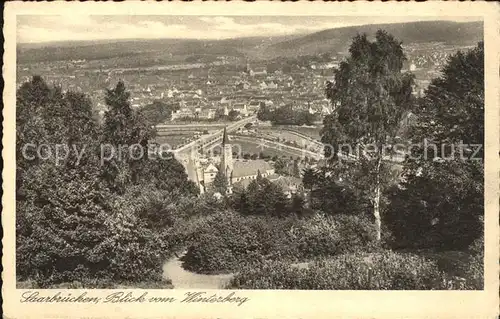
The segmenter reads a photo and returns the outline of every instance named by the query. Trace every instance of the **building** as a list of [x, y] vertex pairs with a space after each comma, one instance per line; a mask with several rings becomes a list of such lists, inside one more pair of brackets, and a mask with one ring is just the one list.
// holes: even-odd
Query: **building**
[[232, 147], [230, 143], [227, 135], [226, 128], [224, 128], [223, 135], [222, 144], [222, 148], [221, 161], [219, 170], [223, 172], [228, 180], [228, 187], [227, 192], [230, 193], [232, 192], [232, 185], [231, 181], [233, 174], [233, 168]]
[[211, 163], [203, 170], [203, 180], [205, 184], [209, 184], [212, 183], [215, 178], [215, 177], [219, 170]]
[[204, 109], [200, 110], [198, 117], [201, 119], [214, 119], [215, 117], [216, 112], [215, 109], [211, 109], [212, 108], [208, 109]]
[[253, 77], [254, 76], [259, 76], [263, 75], [263, 76], [267, 75], [267, 72], [266, 67], [261, 67], [253, 69], [251, 68], [249, 63], [247, 63], [246, 68], [246, 73]]
[[172, 121], [185, 118], [190, 118], [194, 117], [194, 114], [192, 110], [190, 109], [184, 108], [182, 108], [172, 113], [171, 118]]
[[244, 180], [249, 180], [256, 179], [260, 171], [261, 177], [266, 177], [270, 176], [274, 174], [274, 168], [267, 162], [263, 160], [257, 159], [259, 160], [238, 160], [234, 161], [234, 166], [231, 181], [232, 184], [237, 183]]
[[243, 116], [245, 117], [249, 115], [248, 108], [247, 110], [247, 105], [244, 103], [235, 103], [232, 108], [233, 110], [238, 112]]
[[181, 161], [186, 168], [188, 174], [188, 178], [200, 187], [201, 193], [205, 192], [207, 187], [212, 184], [218, 172], [222, 170], [224, 172], [228, 182], [228, 186], [227, 193], [232, 193], [233, 186], [237, 183], [243, 185], [248, 184], [251, 180], [256, 179], [259, 174], [263, 177], [269, 177], [275, 174], [274, 168], [267, 162], [263, 160], [233, 160], [232, 147], [225, 128], [224, 128], [222, 142], [222, 152], [219, 165], [215, 165], [213, 161], [209, 163], [203, 164], [199, 158], [189, 158]]

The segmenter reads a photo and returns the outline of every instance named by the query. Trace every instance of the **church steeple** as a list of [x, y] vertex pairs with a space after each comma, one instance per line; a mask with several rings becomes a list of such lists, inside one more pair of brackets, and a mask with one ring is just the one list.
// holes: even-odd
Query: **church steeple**
[[222, 140], [222, 154], [221, 161], [220, 170], [228, 180], [228, 193], [232, 193], [232, 185], [231, 187], [232, 182], [233, 164], [232, 152], [232, 148], [227, 134], [226, 127], [224, 127], [223, 135]]
[[224, 127], [223, 136], [222, 145], [224, 146], [228, 144], [229, 144], [229, 140], [227, 134], [226, 127]]

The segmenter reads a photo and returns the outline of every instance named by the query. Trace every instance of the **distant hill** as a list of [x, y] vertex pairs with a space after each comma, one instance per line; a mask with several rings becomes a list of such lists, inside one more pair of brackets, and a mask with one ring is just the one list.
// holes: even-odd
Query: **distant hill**
[[483, 22], [460, 23], [445, 21], [427, 21], [406, 23], [367, 25], [330, 29], [306, 35], [267, 37], [257, 37], [216, 40], [168, 39], [111, 40], [68, 42], [62, 42], [43, 44], [19, 44], [17, 48], [19, 63], [30, 63], [44, 61], [75, 60], [85, 59], [92, 60], [133, 57], [137, 58], [166, 57], [172, 56], [187, 57], [194, 54], [199, 55], [222, 55], [246, 58], [272, 59], [278, 57], [295, 57], [303, 55], [314, 55], [327, 52], [346, 50], [355, 35], [359, 33], [366, 33], [370, 36], [374, 35], [377, 30], [384, 29], [406, 44], [424, 42], [443, 42], [449, 44], [474, 44], [483, 39]]
[[444, 21], [426, 21], [424, 22], [398, 23], [396, 24], [380, 24], [346, 27], [325, 30], [287, 41], [277, 43], [266, 48], [265, 56], [285, 56], [312, 55], [332, 51], [345, 51], [351, 43], [353, 37], [360, 33], [365, 33], [370, 37], [374, 36], [377, 30], [382, 29], [393, 35], [405, 44], [427, 42], [443, 42], [447, 44], [475, 44], [483, 39], [483, 22], [471, 22], [463, 23]]
[[259, 50], [272, 44], [291, 39], [294, 36], [280, 36], [278, 37], [255, 37], [215, 40], [171, 39], [144, 39], [124, 40], [76, 41], [58, 42], [38, 44], [18, 44], [17, 48], [18, 60], [19, 63], [31, 63], [45, 61], [76, 60], [96, 60], [114, 58], [132, 57], [142, 55], [146, 58], [151, 55], [166, 56], [188, 56], [193, 54], [210, 55], [218, 56], [222, 55], [240, 57], [244, 57], [248, 51]]

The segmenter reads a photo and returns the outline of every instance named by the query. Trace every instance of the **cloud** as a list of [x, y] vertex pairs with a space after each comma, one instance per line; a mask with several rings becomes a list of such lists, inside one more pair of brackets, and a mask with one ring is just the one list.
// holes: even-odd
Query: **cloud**
[[335, 22], [334, 16], [330, 19], [331, 21], [318, 22], [309, 24], [301, 23], [260, 22], [248, 24], [249, 23], [239, 23], [234, 20], [236, 18], [219, 16], [212, 17], [201, 17], [198, 19], [211, 25], [210, 34], [216, 34], [222, 38], [235, 37], [258, 36], [288, 35], [300, 33], [314, 32], [326, 29], [356, 25], [356, 23], [347, 23]]
[[183, 38], [189, 31], [188, 27], [183, 24], [167, 24], [157, 21], [142, 20], [136, 23], [128, 23], [109, 20], [97, 22], [89, 16], [76, 16], [71, 17], [51, 16], [37, 17], [35, 20], [28, 23], [19, 23], [17, 30], [17, 37], [18, 41], [23, 43], [74, 40], [92, 40], [115, 39], [152, 38]]
[[[436, 17], [410, 17], [406, 16], [396, 17], [321, 17], [253, 16], [158, 16], [120, 15], [96, 16], [82, 15], [60, 16], [38, 16], [18, 16], [17, 38], [20, 43], [78, 40], [130, 39], [139, 38], [151, 39], [160, 38], [222, 39], [226, 38], [260, 36], [274, 36], [310, 33], [326, 29], [375, 23], [391, 23], [424, 20], [436, 20]], [[452, 20], [471, 21], [469, 17], [456, 17]]]

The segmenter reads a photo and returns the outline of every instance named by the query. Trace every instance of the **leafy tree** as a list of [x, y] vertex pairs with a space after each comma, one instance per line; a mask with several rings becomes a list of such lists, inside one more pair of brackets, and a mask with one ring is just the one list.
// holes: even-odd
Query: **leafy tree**
[[118, 226], [122, 221], [110, 216], [112, 208], [109, 201], [111, 195], [99, 178], [97, 125], [92, 116], [92, 108], [88, 99], [82, 94], [70, 92], [63, 93], [59, 88], [51, 88], [39, 77], [34, 77], [31, 81], [23, 84], [17, 93], [19, 143], [28, 143], [32, 133], [37, 132], [38, 140], [52, 146], [58, 145], [78, 146], [80, 151], [85, 147], [84, 155], [79, 161], [74, 153], [60, 163], [50, 160], [30, 160], [22, 156], [18, 158], [21, 164], [18, 168], [16, 225], [17, 275], [19, 280], [33, 279], [42, 288], [58, 282], [79, 281], [98, 279], [117, 279], [116, 267], [110, 266], [111, 260], [108, 255], [110, 230], [111, 225]]
[[[39, 287], [49, 287], [56, 283], [77, 281], [86, 286], [96, 287], [120, 282], [161, 280], [161, 263], [169, 254], [167, 239], [160, 231], [151, 227], [150, 218], [136, 200], [142, 197], [131, 191], [131, 183], [124, 184], [124, 192], [118, 195], [109, 190], [107, 181], [103, 180], [99, 159], [100, 151], [99, 142], [103, 139], [100, 128], [92, 115], [92, 105], [85, 95], [72, 92], [62, 92], [58, 87], [50, 87], [39, 77], [35, 77], [30, 81], [23, 84], [17, 92], [17, 147], [18, 165], [16, 175], [16, 263], [18, 280], [33, 280]], [[183, 195], [189, 192], [189, 184], [182, 187], [187, 179], [183, 169], [178, 162], [172, 160], [144, 165], [140, 176], [151, 188], [138, 187], [149, 191], [152, 187], [157, 192], [167, 189], [174, 190]], [[44, 160], [22, 156], [23, 146], [33, 142], [44, 143], [53, 147], [58, 144], [68, 146], [73, 152], [57, 163], [53, 157]], [[117, 113], [119, 121], [115, 122], [108, 118], [106, 135], [125, 141], [131, 141], [143, 135], [123, 134], [133, 132], [126, 127], [130, 115], [125, 108], [124, 114]], [[73, 146], [84, 155], [79, 158], [75, 153]], [[157, 180], [146, 178], [148, 174], [160, 178]], [[117, 132], [110, 130], [114, 122]], [[125, 101], [115, 98], [113, 103]]]
[[[432, 80], [423, 97], [413, 111], [418, 119], [411, 132], [413, 143], [422, 143], [424, 139], [429, 140], [429, 144], [433, 143], [442, 145], [446, 144], [461, 144], [476, 149], [472, 144], [484, 144], [484, 47], [482, 41], [477, 47], [467, 52], [460, 51], [449, 57], [448, 61], [442, 71], [442, 76]], [[484, 150], [482, 146], [475, 158], [482, 158]], [[439, 147], [437, 156], [447, 156], [442, 153]], [[468, 154], [465, 146], [465, 155], [473, 155], [469, 150]], [[423, 153], [422, 148], [416, 153]]]
[[277, 158], [275, 161], [274, 165], [275, 171], [278, 174], [284, 175], [288, 175], [288, 173], [287, 166], [288, 166], [286, 161], [280, 158]]
[[119, 193], [124, 193], [127, 184], [137, 184], [141, 174], [141, 166], [147, 159], [148, 141], [154, 137], [154, 133], [143, 118], [136, 112], [131, 107], [129, 99], [131, 94], [127, 91], [123, 82], [119, 81], [114, 89], [107, 89], [105, 99], [108, 109], [104, 116], [102, 143], [104, 151], [105, 158], [112, 158], [108, 161], [104, 161], [103, 172], [103, 177], [108, 183], [110, 189]]
[[222, 108], [218, 108], [215, 112], [214, 119], [217, 120], [222, 120], [226, 118], [226, 116], [224, 114], [224, 109]]
[[140, 111], [142, 115], [148, 123], [149, 125], [153, 126], [164, 122], [170, 120], [171, 116], [173, 112], [179, 109], [179, 105], [168, 104], [161, 100], [156, 100], [150, 104], [141, 109]]
[[123, 145], [131, 145], [135, 143], [146, 141], [147, 142], [152, 133], [149, 128], [132, 108], [129, 100], [130, 98], [130, 93], [126, 89], [124, 82], [119, 81], [114, 89], [107, 89], [105, 97], [105, 101], [108, 109], [104, 116], [103, 135], [103, 141]]
[[273, 112], [269, 109], [269, 107], [265, 105], [261, 105], [257, 113], [257, 118], [261, 121], [268, 121], [272, 120], [273, 116]]
[[293, 194], [291, 198], [290, 209], [290, 211], [298, 216], [304, 216], [306, 211], [305, 212], [305, 207], [306, 203], [304, 197], [299, 194]]
[[307, 168], [303, 170], [302, 184], [303, 182], [304, 187], [310, 191], [311, 191], [316, 182], [317, 178], [315, 172], [315, 170], [310, 168]]
[[213, 182], [214, 187], [215, 191], [220, 193], [222, 194], [226, 194], [228, 185], [228, 181], [227, 178], [224, 173], [220, 170], [219, 170], [216, 175]]
[[[358, 35], [354, 38], [349, 50], [350, 55], [335, 72], [335, 83], [328, 85], [326, 93], [332, 104], [336, 108], [336, 112], [325, 117], [322, 133], [322, 142], [334, 148], [325, 148], [325, 154], [329, 161], [330, 166], [342, 171], [346, 177], [356, 170], [362, 170], [366, 180], [362, 183], [358, 183], [357, 187], [362, 188], [372, 203], [372, 210], [377, 230], [377, 240], [381, 239], [381, 198], [384, 186], [382, 178], [389, 168], [383, 161], [383, 151], [385, 147], [393, 142], [403, 115], [411, 106], [413, 101], [411, 93], [413, 81], [413, 74], [401, 72], [405, 58], [401, 44], [385, 31], [379, 30], [376, 34], [374, 43], [368, 40], [366, 35]], [[345, 144], [349, 145], [352, 149], [360, 149], [357, 161], [341, 161], [336, 152]]]
[[112, 191], [123, 194], [128, 186], [153, 183], [159, 188], [166, 190], [181, 189], [188, 195], [196, 194], [198, 191], [195, 185], [189, 181], [182, 165], [169, 154], [150, 154], [149, 150], [154, 148], [154, 144], [150, 143], [156, 135], [142, 114], [132, 109], [129, 101], [130, 95], [123, 82], [119, 81], [114, 89], [107, 89], [105, 100], [108, 106], [108, 110], [104, 116], [102, 143], [110, 146], [104, 148], [106, 158], [112, 158], [108, 161], [103, 160], [102, 176]]
[[235, 110], [231, 110], [231, 112], [230, 110], [228, 114], [228, 118], [231, 122], [232, 121], [238, 120], [237, 119], [240, 115], [240, 113], [239, 112]]
[[295, 159], [293, 162], [292, 175], [296, 177], [300, 178], [300, 174], [301, 172], [299, 166], [299, 160]]
[[483, 174], [482, 169], [473, 163], [465, 163], [458, 161], [451, 161], [442, 163], [437, 162], [426, 164], [420, 174], [413, 174], [409, 172], [404, 183], [399, 187], [394, 187], [388, 191], [390, 203], [384, 218], [386, 224], [394, 237], [394, 244], [401, 247], [449, 249], [464, 249], [483, 234], [484, 220], [484, 197]]
[[[411, 156], [404, 165], [404, 179], [400, 186], [389, 191], [390, 204], [386, 218], [386, 222], [398, 243], [403, 246], [426, 247], [445, 249], [458, 249], [466, 247], [483, 234], [484, 214], [483, 194], [484, 190], [484, 174], [483, 153], [482, 148], [474, 155], [476, 149], [483, 144], [484, 134], [484, 44], [480, 43], [476, 48], [467, 52], [458, 52], [450, 57], [440, 77], [432, 81], [424, 96], [414, 110], [419, 121], [410, 130], [413, 143], [421, 146], [414, 147]], [[422, 143], [425, 138], [429, 144]]]
[[331, 169], [326, 166], [314, 172], [313, 176], [306, 172], [304, 186], [310, 188], [310, 201], [313, 209], [317, 209], [327, 214], [365, 215], [370, 207], [369, 199], [354, 185], [346, 182], [334, 174]]
[[279, 216], [283, 216], [287, 214], [288, 200], [279, 186], [273, 183], [260, 175], [257, 179], [251, 181], [247, 188], [244, 198], [248, 206], [247, 210], [240, 212], [245, 213], [258, 215]]

